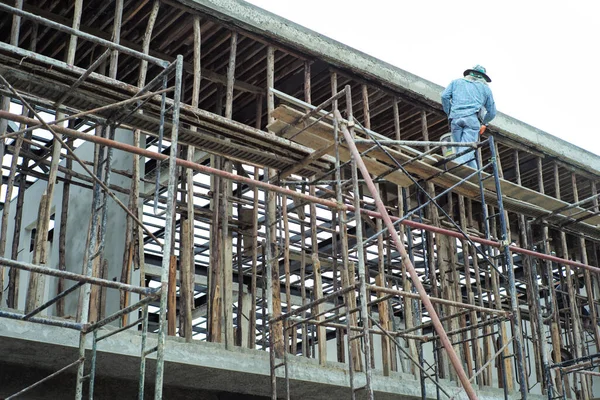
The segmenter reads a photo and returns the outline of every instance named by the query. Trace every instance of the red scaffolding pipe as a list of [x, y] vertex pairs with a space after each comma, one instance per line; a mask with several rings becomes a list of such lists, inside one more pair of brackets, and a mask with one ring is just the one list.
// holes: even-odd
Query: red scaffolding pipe
[[[352, 205], [339, 204], [334, 201], [312, 196], [260, 181], [213, 168], [182, 159], [176, 158], [177, 165], [208, 174], [215, 175], [254, 187], [254, 186], [286, 195], [309, 202], [320, 204], [329, 208], [344, 211], [357, 211]], [[149, 158], [159, 160], [167, 160], [169, 156], [131, 145], [112, 140], [99, 137], [56, 125], [52, 128], [57, 132], [68, 136], [103, 145]], [[585, 269], [600, 275], [600, 268], [574, 261], [510, 245], [508, 249], [512, 252], [579, 268]], [[401, 224], [410, 227], [461, 239], [465, 238], [461, 233], [447, 229], [433, 226], [405, 219]], [[5, 119], [33, 126], [41, 126], [40, 121], [5, 111], [0, 110], [0, 119]], [[501, 243], [474, 236], [466, 235], [473, 242], [497, 248], [502, 248]], [[375, 211], [360, 209], [361, 214], [376, 218], [382, 218], [381, 214]], [[400, 217], [390, 216], [393, 222], [398, 221]]]

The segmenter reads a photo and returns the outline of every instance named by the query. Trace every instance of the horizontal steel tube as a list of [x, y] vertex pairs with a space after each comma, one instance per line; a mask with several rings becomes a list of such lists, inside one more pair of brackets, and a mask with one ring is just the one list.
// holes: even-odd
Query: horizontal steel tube
[[142, 294], [148, 296], [156, 293], [158, 289], [140, 287], [110, 280], [86, 276], [70, 272], [32, 264], [0, 257], [0, 265], [2, 265], [41, 274], [63, 278], [80, 282], [84, 282], [101, 286], [114, 289], [128, 291], [134, 293]]
[[84, 325], [80, 323], [73, 322], [59, 319], [53, 319], [38, 317], [31, 317], [26, 320], [24, 314], [0, 310], [0, 318], [4, 318], [27, 321], [46, 325], [55, 326], [82, 331], [84, 327]]
[[[430, 141], [418, 141], [396, 140], [378, 140], [377, 142], [383, 145], [395, 145], [418, 146], [436, 146], [459, 147], [468, 147], [477, 148], [480, 144], [477, 142], [452, 142]], [[372, 144], [376, 142], [369, 139], [355, 139], [355, 144]]]
[[116, 312], [105, 318], [93, 324], [88, 325], [85, 330], [85, 334], [91, 332], [116, 320], [122, 316], [127, 314], [153, 301], [157, 297], [158, 293], [154, 293], [154, 296], [149, 296], [144, 298], [136, 303], [129, 306]]
[[[432, 302], [461, 308], [470, 309], [476, 311], [505, 316], [510, 315], [510, 312], [504, 310], [492, 309], [478, 306], [466, 303], [457, 302], [435, 297], [429, 297]], [[421, 297], [418, 293], [408, 292], [372, 285], [367, 285], [367, 288], [372, 291], [390, 294], [395, 295], [402, 297], [417, 299], [421, 299]]]

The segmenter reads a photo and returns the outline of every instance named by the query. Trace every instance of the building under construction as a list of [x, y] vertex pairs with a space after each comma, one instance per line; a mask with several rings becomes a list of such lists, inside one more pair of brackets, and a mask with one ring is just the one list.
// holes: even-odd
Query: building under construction
[[477, 152], [478, 170], [456, 163], [452, 142], [441, 141], [449, 126], [439, 100], [443, 88], [239, 0], [1, 0], [0, 5], [0, 156], [2, 163], [0, 249], [0, 399], [116, 398], [192, 399], [591, 399], [600, 396], [600, 254], [599, 157], [500, 113], [478, 143], [467, 144]]

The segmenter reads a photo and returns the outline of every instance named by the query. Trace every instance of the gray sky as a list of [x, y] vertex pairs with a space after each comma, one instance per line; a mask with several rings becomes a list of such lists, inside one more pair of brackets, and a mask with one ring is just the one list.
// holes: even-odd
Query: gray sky
[[493, 81], [490, 85], [500, 111], [600, 155], [600, 128], [590, 120], [600, 113], [600, 58], [599, 54], [600, 24], [600, 1], [586, 0], [556, 1], [552, 0], [461, 1], [432, 0], [428, 1], [359, 0], [249, 0], [249, 2], [440, 85], [445, 86], [475, 64], [484, 65]]

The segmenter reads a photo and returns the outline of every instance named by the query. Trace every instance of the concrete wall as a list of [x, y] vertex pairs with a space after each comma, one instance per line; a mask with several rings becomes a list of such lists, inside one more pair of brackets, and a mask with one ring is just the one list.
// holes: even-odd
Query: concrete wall
[[[71, 272], [82, 273], [87, 240], [87, 235], [91, 214], [92, 190], [73, 185], [70, 188], [66, 238], [66, 269]], [[126, 222], [126, 213], [109, 197], [105, 256], [108, 262], [108, 279], [120, 280], [123, 258]], [[30, 250], [32, 231], [36, 225], [39, 202], [47, 187], [47, 181], [38, 180], [26, 191], [19, 247], [18, 261], [32, 262], [33, 254]], [[63, 183], [59, 181], [55, 188], [51, 214], [55, 215], [53, 239], [49, 248], [50, 253], [48, 266], [58, 269], [61, 208], [63, 193]], [[114, 149], [112, 165], [114, 169], [131, 171], [133, 156], [128, 153]], [[12, 244], [16, 210], [16, 197], [10, 204], [7, 235], [8, 239], [5, 256], [10, 258]], [[18, 308], [24, 310], [29, 276], [28, 271], [21, 271]], [[106, 309], [107, 314], [116, 311], [119, 306], [119, 296], [116, 290], [108, 289]], [[94, 147], [92, 143], [84, 143], [75, 151], [83, 161], [93, 161]], [[67, 297], [65, 303], [65, 313], [74, 317], [77, 313], [78, 290]], [[45, 300], [57, 293], [57, 278], [46, 277], [45, 286]], [[115, 138], [122, 143], [132, 144], [132, 132], [118, 128]], [[130, 188], [130, 179], [114, 173], [111, 176], [111, 183], [125, 188]], [[81, 166], [74, 161], [73, 168], [75, 172], [86, 174]], [[128, 204], [128, 196], [120, 193], [116, 195], [124, 204]], [[56, 313], [53, 306], [41, 315]], [[133, 283], [139, 283], [139, 273], [134, 279]], [[66, 281], [66, 287], [70, 287], [74, 281]], [[8, 282], [8, 271], [5, 271], [5, 282]], [[59, 172], [59, 178], [64, 175]]]

